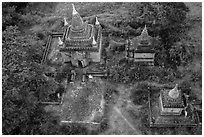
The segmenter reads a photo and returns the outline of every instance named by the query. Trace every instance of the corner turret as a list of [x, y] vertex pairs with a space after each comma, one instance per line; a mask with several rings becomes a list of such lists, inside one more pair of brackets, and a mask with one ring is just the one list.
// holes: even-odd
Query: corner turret
[[94, 35], [93, 37], [92, 46], [95, 47], [97, 46], [97, 42], [95, 40]]
[[64, 26], [67, 26], [68, 25], [68, 21], [67, 23], [66, 18], [64, 18]]
[[96, 18], [95, 25], [100, 25], [100, 24], [97, 17]]

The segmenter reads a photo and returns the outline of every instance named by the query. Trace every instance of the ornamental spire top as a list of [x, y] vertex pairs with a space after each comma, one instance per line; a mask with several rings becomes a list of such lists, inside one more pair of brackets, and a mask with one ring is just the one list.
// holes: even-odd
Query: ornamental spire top
[[78, 13], [75, 8], [74, 4], [72, 4], [73, 11], [72, 14], [73, 15], [79, 14]]
[[63, 42], [59, 36], [58, 38], [58, 44], [61, 45], [63, 44]]
[[147, 28], [145, 23], [145, 26], [141, 34], [143, 36], [148, 36], [148, 33]]
[[72, 14], [72, 19], [71, 23], [72, 29], [76, 30], [76, 31], [84, 29], [84, 23], [80, 15], [76, 10], [74, 6], [74, 4], [72, 4], [73, 11]]
[[95, 25], [100, 25], [100, 24], [97, 17], [96, 18]]

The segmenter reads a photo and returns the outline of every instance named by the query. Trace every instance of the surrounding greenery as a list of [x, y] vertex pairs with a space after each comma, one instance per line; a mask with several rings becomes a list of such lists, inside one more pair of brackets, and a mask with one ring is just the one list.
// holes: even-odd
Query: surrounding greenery
[[40, 64], [43, 52], [42, 47], [43, 42], [34, 34], [24, 34], [21, 28], [25, 21], [22, 17], [24, 16], [23, 12], [28, 3], [3, 3], [3, 16], [2, 49], [2, 99], [3, 101], [2, 106], [3, 110], [2, 112], [3, 134], [53, 134], [53, 129], [55, 124], [52, 125], [52, 129], [48, 130], [48, 126], [51, 126], [52, 122], [55, 118], [51, 117], [49, 114], [44, 111], [43, 107], [38, 104], [38, 96], [40, 92], [44, 92], [48, 92], [50, 86], [45, 90], [45, 88], [49, 83], [42, 77], [43, 69]]
[[110, 63], [109, 68], [112, 75], [112, 80], [125, 83], [129, 82], [145, 80], [151, 80], [159, 82], [171, 82], [177, 78], [181, 78], [182, 76], [176, 68], [180, 66], [184, 66], [193, 61], [193, 53], [192, 55], [193, 50], [187, 45], [190, 43], [185, 42], [184, 36], [186, 36], [190, 27], [186, 18], [187, 13], [189, 10], [184, 3], [141, 3], [138, 8], [141, 9], [141, 12], [137, 11], [137, 14], [142, 13], [138, 16], [134, 16], [134, 9], [130, 16], [129, 25], [135, 29], [143, 28], [145, 24], [149, 27], [148, 31], [151, 36], [160, 38], [155, 47], [156, 52], [155, 63], [156, 67], [152, 68], [141, 66], [137, 64], [129, 63], [123, 59], [119, 60], [113, 56], [110, 60], [114, 60], [114, 63]]

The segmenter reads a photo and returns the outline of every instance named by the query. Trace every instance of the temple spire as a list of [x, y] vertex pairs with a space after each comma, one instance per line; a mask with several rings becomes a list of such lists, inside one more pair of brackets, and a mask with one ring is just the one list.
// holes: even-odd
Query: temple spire
[[75, 8], [74, 4], [72, 4], [73, 11], [72, 14], [73, 15], [79, 14], [78, 13]]
[[80, 30], [84, 29], [84, 23], [80, 15], [76, 10], [74, 4], [72, 4], [73, 11], [72, 14], [72, 18], [71, 25], [72, 29], [76, 30]]
[[95, 25], [100, 25], [100, 24], [97, 17], [96, 18]]
[[141, 35], [146, 36], [148, 36], [148, 33], [147, 28], [145, 23], [145, 26], [141, 34]]
[[68, 25], [68, 21], [67, 23], [66, 18], [64, 18], [64, 26], [67, 26]]
[[174, 99], [178, 98], [180, 93], [180, 90], [178, 90], [178, 84], [176, 84], [176, 85], [173, 89], [169, 91], [169, 96]]
[[63, 42], [59, 36], [58, 38], [58, 44], [61, 45], [63, 44]]

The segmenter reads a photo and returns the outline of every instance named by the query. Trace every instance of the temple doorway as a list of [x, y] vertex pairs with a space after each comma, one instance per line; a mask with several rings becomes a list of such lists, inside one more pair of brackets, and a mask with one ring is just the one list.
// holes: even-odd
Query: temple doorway
[[83, 62], [80, 60], [78, 60], [78, 66], [79, 68], [83, 68]]

